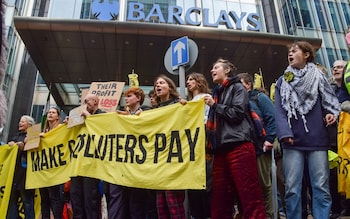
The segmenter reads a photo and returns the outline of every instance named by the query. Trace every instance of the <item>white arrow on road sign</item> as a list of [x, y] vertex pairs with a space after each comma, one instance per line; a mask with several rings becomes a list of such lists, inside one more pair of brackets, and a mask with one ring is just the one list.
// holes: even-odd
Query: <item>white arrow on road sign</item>
[[[171, 42], [171, 46], [168, 49], [165, 55], [164, 60], [164, 65], [168, 72], [172, 74], [179, 75], [180, 97], [185, 97], [185, 86], [186, 88], [185, 79], [185, 71], [193, 66], [198, 56], [198, 47], [194, 41], [186, 36], [175, 40]], [[176, 58], [175, 53], [178, 53]]]
[[188, 37], [186, 36], [179, 38], [171, 42], [171, 48], [172, 64], [172, 68], [177, 68], [180, 66], [186, 65], [189, 61], [189, 54], [188, 41]]
[[177, 63], [182, 63], [182, 50], [186, 50], [185, 44], [182, 41], [178, 41], [174, 48], [174, 53], [177, 53]]

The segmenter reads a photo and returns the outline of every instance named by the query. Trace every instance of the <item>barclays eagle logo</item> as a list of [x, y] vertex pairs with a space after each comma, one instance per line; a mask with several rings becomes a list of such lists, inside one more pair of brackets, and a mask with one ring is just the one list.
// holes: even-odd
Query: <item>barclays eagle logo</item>
[[93, 0], [92, 5], [92, 14], [91, 19], [104, 20], [117, 20], [119, 13], [120, 4], [119, 6], [119, 0]]

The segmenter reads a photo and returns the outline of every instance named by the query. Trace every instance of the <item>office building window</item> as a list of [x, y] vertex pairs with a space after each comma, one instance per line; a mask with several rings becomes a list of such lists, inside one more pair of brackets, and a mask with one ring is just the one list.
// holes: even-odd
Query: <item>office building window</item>
[[342, 60], [349, 60], [348, 51], [347, 49], [340, 49], [341, 56]]
[[335, 2], [328, 2], [329, 9], [331, 16], [331, 18], [333, 22], [333, 26], [335, 30], [335, 31], [339, 32], [342, 31], [342, 28], [341, 28], [339, 15], [340, 13], [337, 8]]
[[43, 78], [42, 77], [40, 73], [39, 75], [38, 73], [37, 82], [35, 83], [45, 85], [46, 87], [46, 84]]
[[293, 20], [289, 18], [291, 18], [290, 14], [289, 16], [288, 7], [286, 3], [284, 3], [282, 8], [282, 12], [284, 20], [286, 30], [289, 35], [293, 35], [293, 28], [291, 23]]
[[343, 11], [347, 27], [348, 26], [350, 26], [350, 7], [349, 3], [341, 3], [342, 11]]
[[15, 3], [15, 7], [18, 14], [16, 15], [21, 15], [19, 16], [23, 15], [24, 11], [23, 13], [24, 4], [27, 3], [23, 0], [17, 0]]
[[295, 0], [291, 0], [291, 4], [293, 13], [294, 17], [293, 15], [296, 25], [297, 26], [298, 26], [302, 27], [302, 23], [300, 13], [298, 9], [299, 8], [297, 4], [297, 1]]
[[40, 123], [41, 121], [41, 120], [43, 113], [44, 105], [33, 105], [32, 114], [33, 119], [34, 117], [35, 123]]
[[299, 4], [300, 12], [302, 19], [304, 28], [305, 27], [310, 28], [314, 28], [314, 26], [311, 17], [310, 12], [310, 8], [309, 1], [299, 0]]
[[11, 75], [11, 77], [12, 77], [14, 73], [15, 61], [16, 63], [15, 51], [17, 50], [18, 40], [17, 36], [15, 33], [13, 26], [9, 26], [8, 29], [7, 38], [7, 42], [8, 46], [6, 47], [7, 57], [6, 73]]
[[83, 0], [82, 5], [80, 18], [83, 19], [89, 19], [91, 16], [91, 0]]
[[39, 17], [47, 17], [49, 5], [50, 4], [50, 0], [36, 0], [34, 6], [32, 16]]
[[335, 50], [330, 48], [326, 48], [328, 58], [330, 66], [332, 66], [334, 62], [336, 59], [336, 52]]
[[316, 10], [317, 15], [320, 26], [320, 29], [325, 30], [327, 30], [327, 25], [325, 19], [326, 15], [325, 17], [325, 11], [322, 4], [321, 4], [320, 0], [315, 0], [315, 4]]

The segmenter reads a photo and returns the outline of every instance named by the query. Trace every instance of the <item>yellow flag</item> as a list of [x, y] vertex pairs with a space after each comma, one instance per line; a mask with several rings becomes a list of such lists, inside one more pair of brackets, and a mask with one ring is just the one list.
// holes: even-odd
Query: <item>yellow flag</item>
[[340, 161], [338, 173], [338, 192], [345, 195], [348, 200], [350, 197], [350, 174], [348, 174], [349, 170], [348, 169], [348, 162], [350, 159], [350, 114], [346, 112], [341, 112], [339, 117], [338, 128], [337, 142], [338, 144], [338, 154], [340, 158]]
[[272, 101], [273, 103], [275, 100], [275, 89], [276, 83], [272, 83], [270, 87], [270, 98]]
[[254, 75], [254, 83], [253, 87], [256, 88], [260, 88], [264, 87], [262, 85], [262, 76], [260, 74], [256, 73]]
[[134, 70], [132, 70], [132, 73], [128, 75], [129, 79], [129, 86], [132, 87], [139, 87], [138, 75], [135, 73], [134, 74]]

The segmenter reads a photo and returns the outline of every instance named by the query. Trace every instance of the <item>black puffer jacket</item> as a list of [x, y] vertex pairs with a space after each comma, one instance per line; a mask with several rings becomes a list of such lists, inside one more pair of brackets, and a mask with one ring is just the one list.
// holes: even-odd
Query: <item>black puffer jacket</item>
[[240, 144], [243, 142], [251, 141], [252, 126], [251, 125], [247, 118], [249, 117], [249, 96], [247, 91], [238, 78], [234, 77], [235, 78], [231, 78], [229, 84], [224, 88], [219, 91], [218, 96], [218, 102], [213, 105], [211, 110], [215, 110], [214, 111], [216, 118], [216, 137], [218, 145], [217, 146], [217, 151], [220, 150], [226, 149], [230, 150], [231, 148]]

